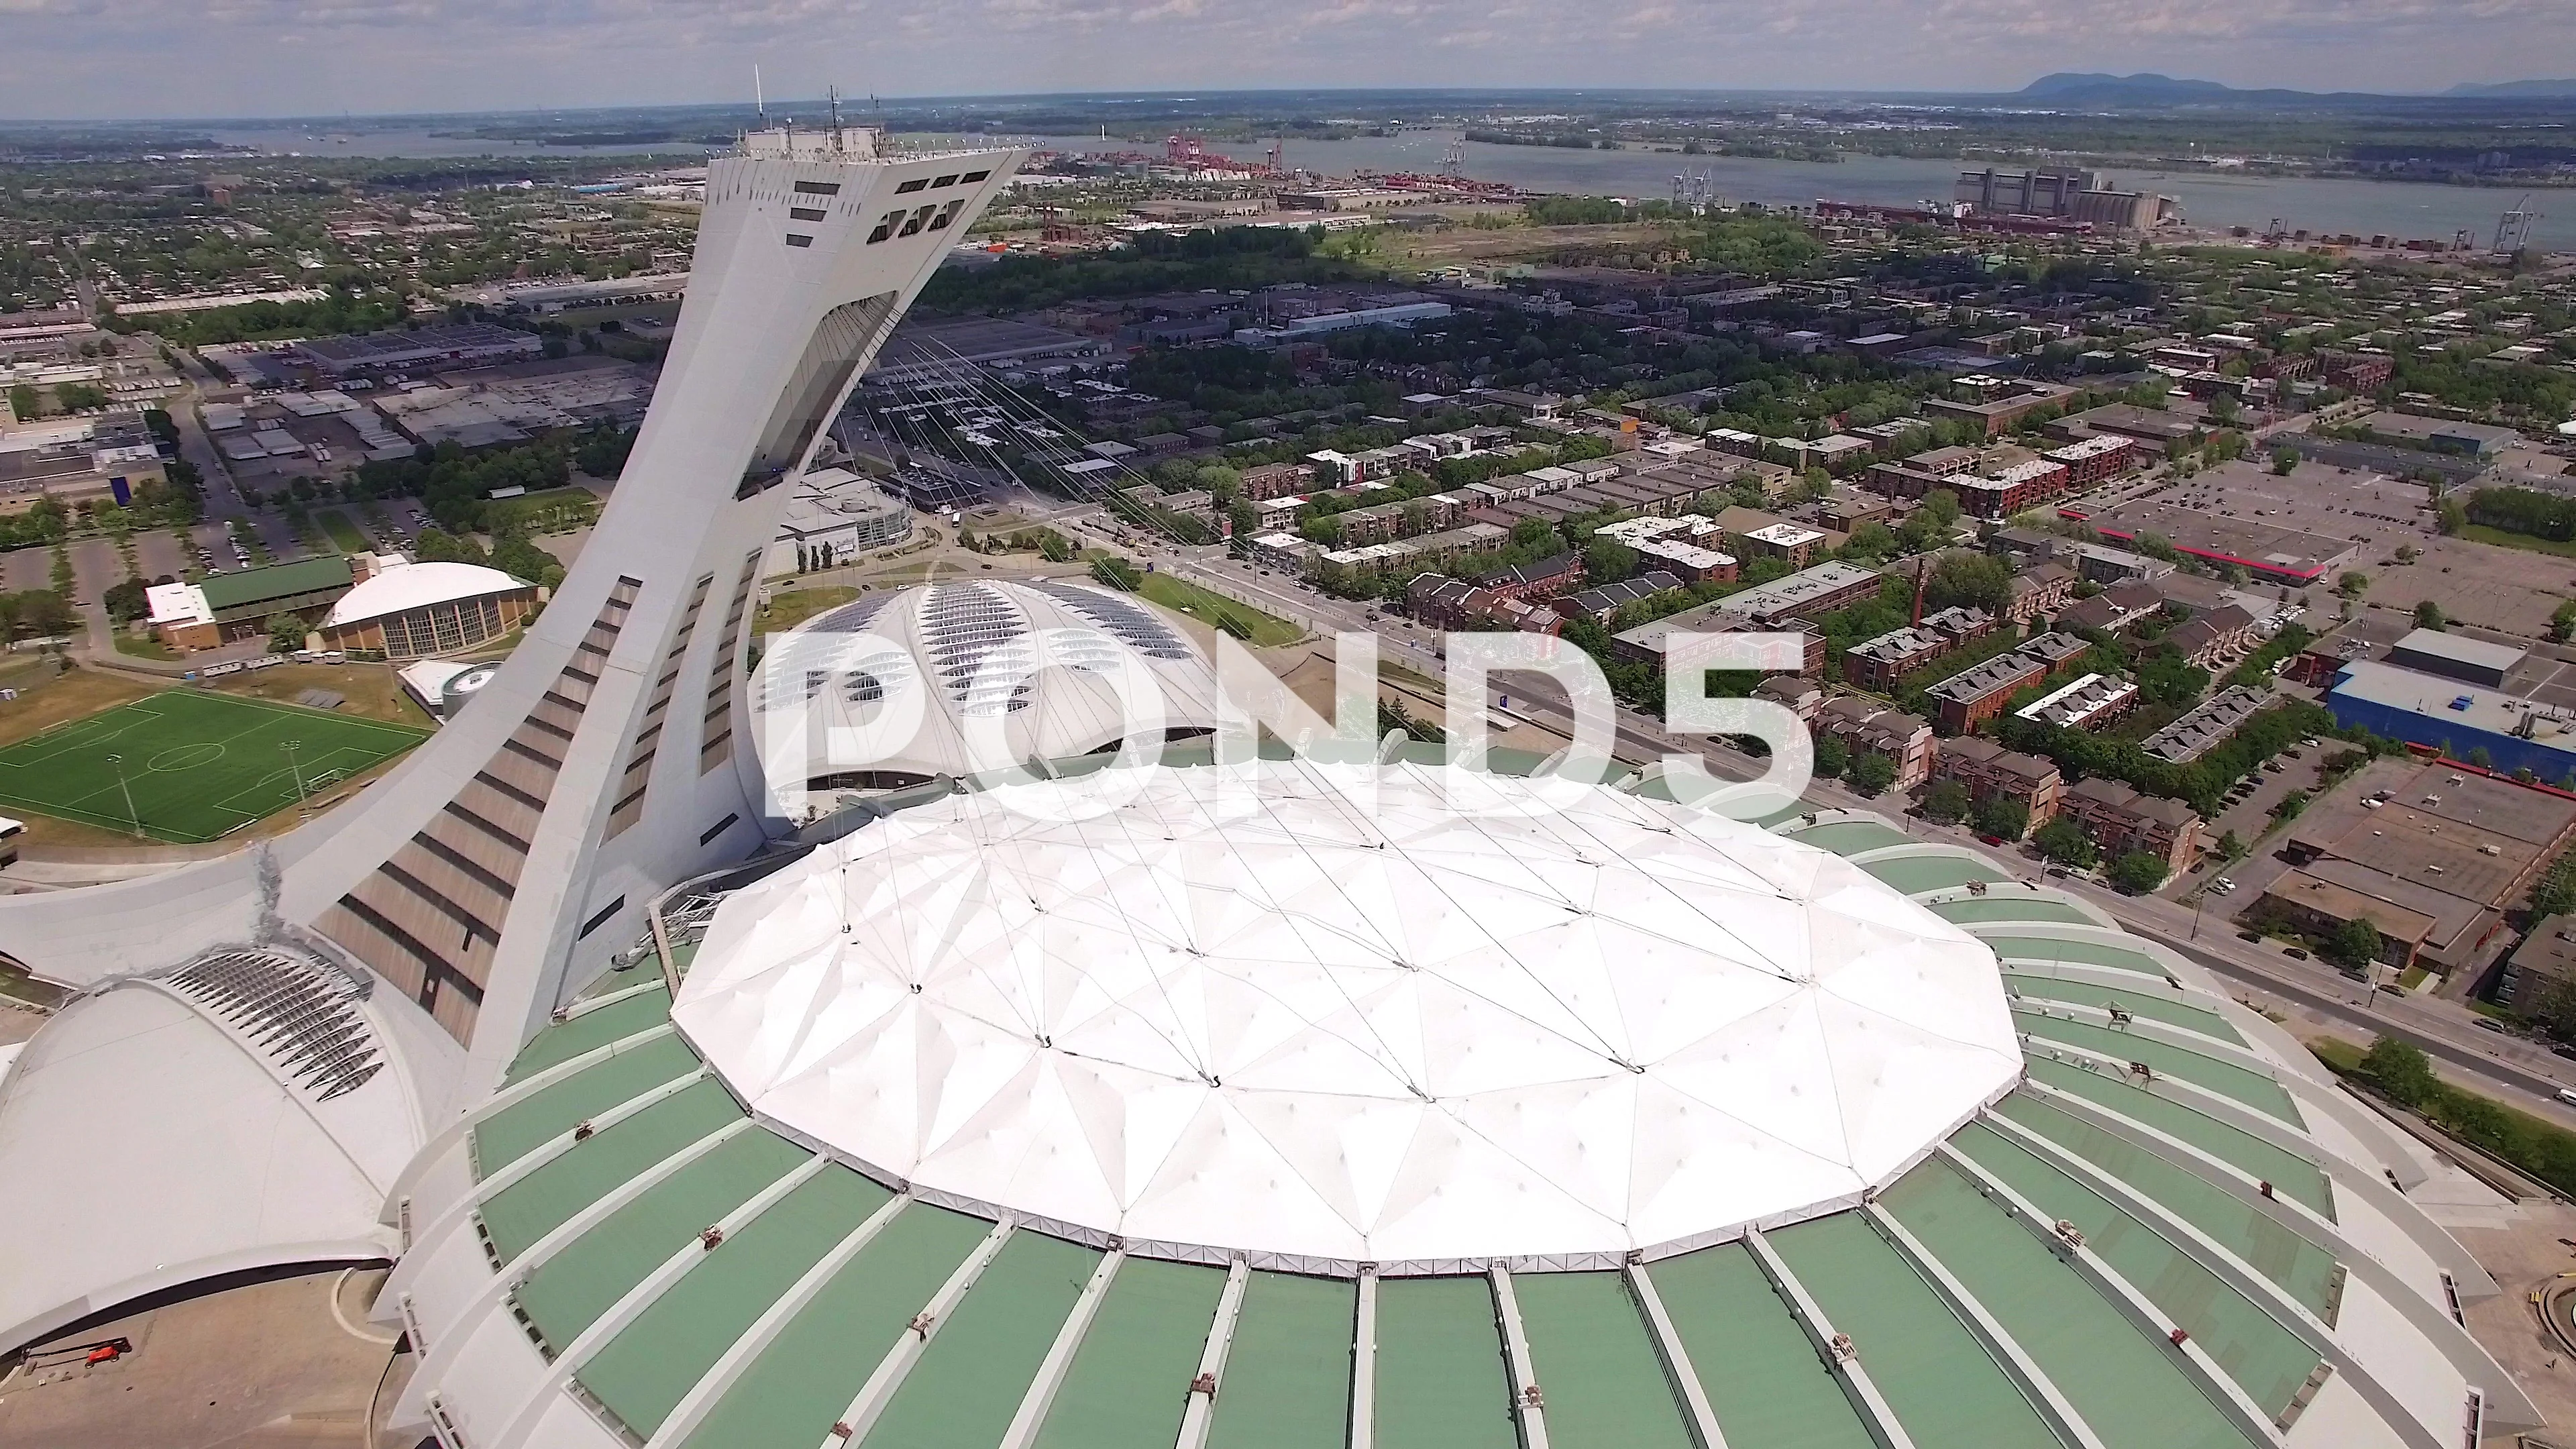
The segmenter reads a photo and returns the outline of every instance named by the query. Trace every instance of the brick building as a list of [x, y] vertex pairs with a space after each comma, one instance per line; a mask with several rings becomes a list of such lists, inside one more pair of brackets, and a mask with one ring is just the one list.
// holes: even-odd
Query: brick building
[[1822, 702], [1811, 721], [1814, 730], [1843, 742], [1856, 758], [1861, 752], [1885, 755], [1897, 766], [1894, 788], [1909, 791], [1929, 779], [1938, 748], [1930, 723], [1878, 700], [1852, 695], [1837, 695]]
[[2202, 833], [2201, 817], [2182, 802], [2143, 794], [2120, 782], [2098, 777], [2082, 781], [2065, 791], [2062, 809], [2084, 827], [2106, 859], [2143, 851], [2165, 862], [2169, 872], [2184, 870], [2197, 855]]
[[1932, 766], [1933, 779], [1955, 780], [1966, 788], [1979, 805], [1998, 797], [2018, 802], [2029, 814], [2029, 829], [2035, 829], [2057, 815], [2064, 792], [2063, 777], [2053, 762], [2043, 758], [2015, 752], [1984, 738], [1966, 737], [1944, 741], [1937, 747]]

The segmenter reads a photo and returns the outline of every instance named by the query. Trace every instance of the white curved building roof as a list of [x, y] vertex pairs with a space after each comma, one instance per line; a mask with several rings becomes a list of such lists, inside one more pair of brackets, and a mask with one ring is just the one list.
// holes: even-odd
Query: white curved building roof
[[[1735, 822], [1606, 790], [1432, 768], [1277, 763], [1144, 772], [1138, 797], [1090, 821], [1052, 822], [1012, 808], [1071, 796], [1080, 780], [961, 795], [903, 811], [726, 900], [672, 1013], [693, 1044], [757, 1113], [927, 1197], [1192, 1256], [1343, 1265], [1510, 1257], [1599, 1262], [1852, 1205], [2014, 1085], [2023, 1063], [1992, 950], [1842, 859]], [[1462, 815], [1449, 794], [1469, 791], [1497, 810]]]
[[337, 601], [323, 624], [327, 628], [344, 627], [430, 605], [451, 603], [529, 588], [529, 584], [502, 571], [485, 566], [454, 562], [418, 562], [394, 565], [357, 584]]
[[44, 1250], [0, 1253], [0, 1344], [14, 1346], [135, 1296], [232, 1271], [282, 1262], [386, 1256], [396, 1243], [379, 1221], [385, 1193], [419, 1141], [418, 1108], [396, 1070], [388, 1070], [372, 1016], [321, 970], [254, 950], [220, 952], [173, 972], [127, 979], [69, 1004], [0, 1068], [0, 1235]]
[[[808, 777], [847, 771], [963, 775], [1028, 761], [1081, 756], [1139, 733], [1213, 728], [1217, 722], [1215, 677], [1202, 651], [1149, 605], [1127, 594], [1068, 580], [976, 580], [873, 595], [811, 619], [775, 642], [760, 661], [761, 684], [754, 693], [765, 759], [802, 719]], [[1161, 718], [1142, 719], [1122, 708], [1121, 685], [1153, 696]], [[999, 744], [980, 756], [973, 738], [980, 727], [997, 732]]]

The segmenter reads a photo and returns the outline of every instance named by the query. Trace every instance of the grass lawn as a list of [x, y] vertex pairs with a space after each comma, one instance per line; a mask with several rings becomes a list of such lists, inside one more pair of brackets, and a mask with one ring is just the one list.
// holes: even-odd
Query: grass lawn
[[148, 637], [131, 633], [120, 626], [112, 632], [117, 652], [136, 657], [167, 661], [175, 661], [180, 657], [177, 652]]
[[425, 730], [280, 705], [257, 699], [192, 689], [175, 689], [117, 705], [101, 713], [55, 725], [0, 751], [0, 809], [44, 815], [110, 830], [140, 830], [157, 839], [190, 844], [216, 840], [296, 803], [299, 789], [312, 795], [404, 752], [427, 736]]
[[1143, 598], [1222, 630], [1227, 619], [1235, 620], [1249, 632], [1245, 642], [1257, 647], [1277, 647], [1296, 642], [1305, 635], [1301, 628], [1231, 599], [1169, 575], [1160, 572], [1146, 574], [1138, 591]]
[[335, 547], [345, 553], [367, 553], [373, 551], [373, 546], [362, 531], [341, 510], [322, 510], [314, 516], [316, 522]]
[[2562, 542], [2471, 523], [2460, 527], [2457, 536], [2469, 540], [2507, 548], [2550, 554], [2562, 557], [2576, 558], [2576, 542]]
[[782, 633], [822, 613], [849, 603], [859, 598], [859, 589], [848, 586], [815, 586], [776, 593], [755, 617], [755, 633]]

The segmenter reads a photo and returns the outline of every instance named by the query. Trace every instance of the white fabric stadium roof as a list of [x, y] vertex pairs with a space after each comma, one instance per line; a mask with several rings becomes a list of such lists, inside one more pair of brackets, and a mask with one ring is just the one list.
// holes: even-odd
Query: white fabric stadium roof
[[529, 584], [497, 569], [479, 565], [443, 562], [397, 563], [360, 582], [334, 604], [323, 627], [340, 627], [429, 605], [461, 601], [528, 588]]
[[[1136, 734], [1215, 727], [1215, 678], [1201, 650], [1147, 605], [1129, 595], [1066, 580], [976, 581], [876, 594], [817, 617], [789, 632], [763, 656], [757, 700], [765, 761], [788, 745], [787, 732], [803, 721], [807, 776], [854, 770], [959, 776], [1026, 762], [1083, 755]], [[1121, 708], [1121, 677], [1157, 701], [1163, 717], [1143, 720]], [[999, 727], [997, 758], [977, 758], [971, 732], [984, 723]]]
[[[960, 795], [897, 813], [726, 900], [692, 966], [673, 1017], [735, 1091], [766, 1119], [931, 1198], [1002, 1211], [1169, 1256], [1335, 1264], [1521, 1259], [1606, 1261], [1850, 1205], [2016, 1082], [2022, 1062], [1992, 951], [1842, 859], [1734, 822], [1600, 788], [1432, 768], [1277, 763], [1119, 772], [1142, 793], [1097, 819], [1053, 822], [1012, 808], [1072, 800], [1080, 779]], [[1472, 797], [1503, 810], [1461, 814], [1452, 800]]]

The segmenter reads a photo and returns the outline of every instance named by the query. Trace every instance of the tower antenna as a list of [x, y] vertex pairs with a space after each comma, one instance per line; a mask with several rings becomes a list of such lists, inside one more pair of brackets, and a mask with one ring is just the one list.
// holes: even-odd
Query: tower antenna
[[755, 62], [755, 108], [759, 129], [766, 130], [765, 94], [759, 65]]
[[842, 119], [836, 84], [827, 87], [832, 145], [835, 152], [841, 151], [842, 145]]

